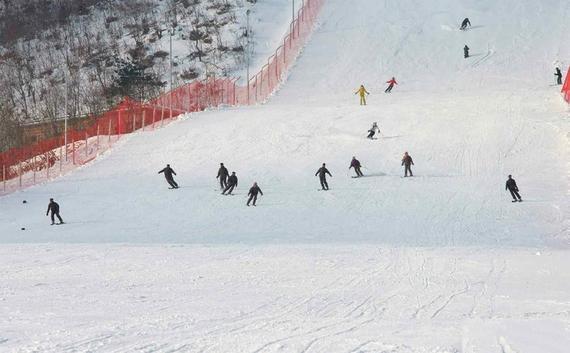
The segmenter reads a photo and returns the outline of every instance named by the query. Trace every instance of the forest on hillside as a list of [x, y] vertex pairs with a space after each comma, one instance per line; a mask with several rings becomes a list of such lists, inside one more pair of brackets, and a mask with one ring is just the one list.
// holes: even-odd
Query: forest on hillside
[[0, 151], [16, 146], [22, 141], [18, 129], [23, 123], [56, 121], [66, 115], [72, 119], [104, 111], [126, 96], [144, 100], [156, 96], [170, 86], [170, 43], [172, 39], [173, 87], [195, 79], [201, 79], [212, 75], [225, 76], [244, 67], [248, 33], [243, 20], [246, 7], [254, 6], [256, 0], [0, 0]]

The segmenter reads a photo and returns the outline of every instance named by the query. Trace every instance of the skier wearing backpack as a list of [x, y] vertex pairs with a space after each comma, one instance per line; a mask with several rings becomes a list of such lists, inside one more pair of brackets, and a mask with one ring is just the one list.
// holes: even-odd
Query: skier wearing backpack
[[380, 133], [380, 130], [377, 124], [377, 122], [373, 122], [373, 123], [372, 127], [368, 130], [368, 134], [369, 133], [367, 137], [369, 139], [374, 139], [374, 135], [377, 133]]
[[559, 67], [556, 67], [555, 70], [556, 71], [554, 75], [557, 77], [557, 83], [558, 85], [562, 85], [562, 75], [561, 71]]
[[515, 180], [512, 177], [512, 175], [508, 175], [508, 180], [506, 181], [505, 190], [509, 190], [513, 199], [512, 203], [513, 202], [522, 202], [522, 199], [519, 193], [519, 190]]
[[391, 77], [393, 78], [385, 83], [387, 83], [390, 85], [386, 88], [385, 93], [391, 93], [391, 91], [395, 84], [398, 84], [395, 79], [395, 77]]
[[460, 29], [460, 30], [464, 30], [468, 27], [467, 26], [471, 27], [471, 24], [468, 18], [465, 18], [462, 22]]
[[261, 194], [263, 197], [263, 193], [256, 182], [255, 181], [253, 185], [249, 190], [248, 195], [249, 197], [247, 202], [247, 206], [250, 206], [250, 202], [254, 201], [253, 202], [253, 206], [256, 206], [256, 202], [257, 200], [258, 194]]
[[351, 163], [349, 167], [349, 171], [353, 167], [355, 171], [357, 176], [355, 177], [362, 177], [363, 175], [363, 174], [360, 169], [361, 167], [361, 163], [353, 156]]
[[327, 174], [331, 177], [332, 177], [331, 173], [328, 170], [325, 163], [323, 163], [321, 168], [319, 168], [315, 175], [316, 177], [318, 174], [320, 181], [320, 185], [321, 183], [322, 190], [329, 190], [329, 188], [328, 184], [326, 180], [326, 174]]
[[229, 175], [229, 173], [227, 169], [222, 162], [221, 164], [220, 162], [220, 167], [216, 178], [219, 179], [221, 191], [222, 190], [227, 186], [227, 179]]
[[158, 172], [158, 174], [164, 173], [165, 177], [166, 180], [173, 190], [179, 188], [178, 184], [174, 181], [173, 176], [174, 175], [176, 175], [175, 171], [171, 168], [169, 164], [167, 164], [167, 166], [165, 168]]
[[410, 176], [414, 176], [413, 175], [411, 168], [411, 165], [414, 165], [414, 163], [411, 156], [407, 153], [409, 152], [405, 152], [403, 157], [402, 160], [402, 166], [405, 166], [405, 176], [403, 177], [407, 177], [409, 171]]
[[232, 175], [228, 178], [226, 187], [224, 189], [222, 193], [222, 195], [226, 195], [226, 193], [227, 191], [230, 196], [235, 187], [237, 187], [238, 183], [238, 179], [235, 172], [232, 172]]
[[359, 89], [355, 92], [355, 96], [357, 94], [359, 94], [360, 98], [360, 105], [366, 105], [366, 96], [364, 95], [369, 95], [369, 93], [362, 84]]
[[59, 224], [64, 224], [64, 222], [59, 214], [60, 210], [59, 203], [55, 202], [53, 198], [50, 198], [50, 200], [46, 213], [46, 217], [51, 211], [51, 225], [55, 225], [55, 217], [57, 217], [59, 221], [58, 225]]
[[470, 49], [466, 44], [463, 49], [464, 51], [464, 58], [469, 58], [469, 51]]

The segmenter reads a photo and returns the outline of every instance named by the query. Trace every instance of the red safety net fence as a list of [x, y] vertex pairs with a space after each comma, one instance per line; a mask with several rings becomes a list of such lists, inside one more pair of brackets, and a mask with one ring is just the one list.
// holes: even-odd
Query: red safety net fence
[[570, 103], [570, 67], [569, 67], [565, 80], [564, 85], [563, 83], [562, 91], [561, 91], [566, 102]]
[[164, 125], [181, 114], [201, 111], [208, 108], [226, 105], [244, 105], [262, 103], [277, 89], [311, 33], [320, 8], [325, 0], [305, 0], [304, 5], [298, 12], [282, 42], [273, 55], [269, 57], [266, 64], [243, 85], [237, 85], [238, 78], [212, 78], [188, 83], [147, 102], [141, 102], [126, 98], [114, 108], [100, 115], [88, 117], [80, 128], [68, 129], [66, 133], [39, 141], [33, 144], [8, 150], [0, 153], [0, 180], [3, 184], [0, 191], [6, 193], [44, 181], [92, 160], [102, 152], [108, 149], [123, 135], [138, 131], [150, 130]]

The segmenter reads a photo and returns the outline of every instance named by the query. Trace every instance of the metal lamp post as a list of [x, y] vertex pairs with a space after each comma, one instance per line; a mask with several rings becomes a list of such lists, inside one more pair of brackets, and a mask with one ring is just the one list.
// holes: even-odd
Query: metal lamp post
[[246, 33], [247, 37], [246, 50], [246, 62], [247, 60], [246, 66], [247, 64], [246, 71], [246, 77], [247, 83], [246, 81], [247, 89], [247, 104], [251, 103], [250, 102], [250, 91], [249, 87], [250, 77], [250, 30], [249, 17], [251, 12], [249, 8], [246, 12]]
[[295, 18], [295, 0], [292, 0], [292, 22], [294, 22]]
[[67, 155], [68, 135], [67, 131], [68, 129], [68, 107], [67, 109], [68, 103], [68, 88], [67, 73], [65, 73], [65, 79], [64, 77], [65, 85], [64, 83], [65, 88], [64, 101], [64, 136], [65, 152], [66, 150], [65, 157], [65, 158], [66, 163], [68, 159]]
[[172, 118], [172, 103], [173, 75], [173, 65], [172, 44], [172, 39], [174, 32], [174, 28], [173, 26], [169, 32], [170, 36], [170, 46], [169, 50], [170, 56], [170, 84], [169, 105], [169, 111], [170, 109], [169, 117]]

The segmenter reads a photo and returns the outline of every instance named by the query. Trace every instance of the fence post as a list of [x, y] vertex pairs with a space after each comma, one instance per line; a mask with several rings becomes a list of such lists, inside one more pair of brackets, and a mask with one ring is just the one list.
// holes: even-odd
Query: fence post
[[18, 165], [19, 171], [19, 186], [21, 189], [22, 185], [22, 169], [21, 162], [20, 160]]
[[49, 181], [49, 172], [50, 166], [49, 159], [47, 151], [45, 155], [47, 165], [46, 166], [46, 176]]
[[279, 71], [279, 66], [278, 53], [278, 49], [275, 53], [275, 59], [274, 57], [275, 67], [276, 83], [276, 87], [278, 83], [280, 78]]
[[2, 166], [3, 172], [2, 171], [3, 178], [3, 191], [6, 192], [6, 176], [5, 165]]
[[136, 128], [136, 112], [131, 112], [131, 115], [133, 119], [132, 130], [133, 134], [135, 132]]
[[100, 137], [100, 126], [98, 122], [97, 127], [97, 131], [96, 146], [97, 144], [96, 149], [97, 153], [99, 152], [99, 148], [100, 140], [99, 135]]
[[247, 104], [245, 105], [250, 105], [250, 82], [248, 79], [247, 86]]
[[255, 104], [257, 104], [257, 88], [259, 85], [257, 83], [257, 76], [259, 76], [259, 74], [255, 75]]
[[145, 131], [145, 119], [146, 113], [145, 115], [146, 111], [144, 107], [142, 109], [142, 131]]
[[86, 131], [85, 136], [85, 155], [87, 158], [88, 154], [88, 135]]
[[[62, 172], [63, 156], [63, 148], [64, 147], [60, 146], [60, 173]], [[65, 147], [66, 149], [67, 151], [67, 146]]]
[[111, 119], [109, 119], [108, 124], [108, 144], [112, 143], [111, 142]]
[[263, 74], [264, 68], [262, 68], [260, 74], [260, 82], [259, 87], [261, 99], [263, 99]]
[[118, 111], [117, 120], [117, 124], [118, 136], [120, 137], [122, 132], [121, 119], [121, 110]]
[[272, 57], [272, 55], [269, 59], [268, 57], [267, 67], [268, 65], [268, 81], [267, 85], [268, 87], [268, 91], [270, 90], [271, 82], [270, 76], [271, 74], [271, 67], [270, 60]]
[[32, 170], [33, 168], [33, 182], [35, 185], [36, 181], [36, 157], [35, 154], [32, 161], [33, 165]]
[[75, 153], [75, 148], [74, 137], [72, 140], [72, 162], [74, 166], [76, 164]]
[[186, 103], [187, 101], [186, 107], [186, 111], [188, 112], [190, 111], [191, 93], [190, 84], [187, 84], [186, 86], [187, 92]]
[[156, 106], [153, 106], [152, 119], [152, 127], [154, 130], [155, 126], [155, 120]]
[[286, 64], [286, 52], [287, 42], [286, 38], [284, 38], [283, 45], [283, 63], [285, 67]]

